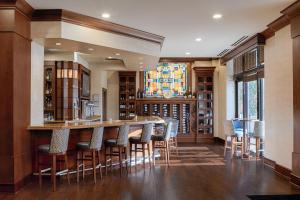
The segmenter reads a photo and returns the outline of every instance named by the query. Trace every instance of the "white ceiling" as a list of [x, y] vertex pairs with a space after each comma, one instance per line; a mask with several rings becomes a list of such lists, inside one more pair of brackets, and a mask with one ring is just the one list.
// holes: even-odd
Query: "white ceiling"
[[[187, 57], [184, 52], [190, 52], [190, 57], [214, 57], [241, 37], [245, 35], [250, 36], [265, 29], [268, 24], [280, 16], [280, 11], [293, 2], [295, 0], [83, 0], [53, 0], [49, 1], [41, 0], [26, 0], [36, 9], [64, 9], [95, 17], [101, 18], [101, 14], [105, 12], [111, 15], [110, 21], [149, 32], [161, 35], [166, 37], [161, 54], [162, 57]], [[212, 19], [212, 15], [216, 13], [221, 13], [224, 17], [219, 20]], [[195, 42], [196, 37], [200, 37], [204, 40], [200, 42]]]

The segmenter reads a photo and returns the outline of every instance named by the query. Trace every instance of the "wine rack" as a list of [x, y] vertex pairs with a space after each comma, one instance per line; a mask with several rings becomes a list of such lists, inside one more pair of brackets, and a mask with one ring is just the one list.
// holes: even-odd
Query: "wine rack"
[[54, 60], [53, 62], [47, 61], [49, 62], [45, 62], [44, 71], [44, 119], [47, 120], [54, 120], [55, 116], [55, 87], [56, 89], [55, 82], [55, 64]]
[[124, 120], [133, 118], [136, 114], [136, 107], [135, 103], [136, 99], [136, 72], [119, 72], [119, 119]]
[[197, 137], [207, 136], [208, 137], [213, 137], [214, 133], [213, 127], [214, 125], [214, 101], [213, 78], [214, 68], [208, 68], [196, 67], [198, 68], [194, 68], [196, 73], [196, 79], [197, 113]]
[[136, 101], [137, 113], [138, 115], [147, 116], [151, 115], [153, 116], [166, 117], [170, 117], [179, 121], [178, 130], [178, 142], [195, 142], [196, 138], [196, 99], [188, 98], [189, 99], [179, 98], [166, 99], [154, 98], [146, 98], [144, 99], [139, 99]]

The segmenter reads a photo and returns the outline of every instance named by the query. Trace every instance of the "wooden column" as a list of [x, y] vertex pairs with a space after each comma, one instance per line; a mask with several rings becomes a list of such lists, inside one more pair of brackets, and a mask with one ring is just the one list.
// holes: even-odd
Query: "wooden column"
[[24, 0], [1, 0], [0, 3], [0, 83], [0, 91], [1, 95], [0, 102], [0, 174], [0, 191], [15, 192], [24, 185], [27, 176], [29, 178], [32, 172], [31, 161], [30, 134], [26, 129], [30, 122], [30, 73], [31, 63], [30, 59], [31, 51], [30, 28], [30, 14], [33, 10]]
[[300, 78], [299, 80], [300, 72], [300, 16], [300, 1], [296, 1], [296, 2], [283, 11], [281, 12], [286, 15], [287, 15], [290, 20], [291, 24], [291, 34], [293, 41], [293, 101], [294, 109], [293, 107], [294, 115], [294, 133], [292, 161], [292, 167], [291, 182], [297, 185], [300, 185], [300, 128]]

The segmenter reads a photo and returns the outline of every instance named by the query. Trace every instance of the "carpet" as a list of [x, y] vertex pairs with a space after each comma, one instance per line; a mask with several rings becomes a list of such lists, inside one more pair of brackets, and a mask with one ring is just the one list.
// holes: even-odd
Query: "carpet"
[[[177, 147], [177, 149], [172, 148], [170, 155], [170, 166], [221, 166], [225, 165], [224, 158], [222, 155], [217, 154], [209, 149], [208, 147]], [[156, 164], [161, 165], [165, 165], [164, 157], [162, 152], [162, 160], [156, 160]]]

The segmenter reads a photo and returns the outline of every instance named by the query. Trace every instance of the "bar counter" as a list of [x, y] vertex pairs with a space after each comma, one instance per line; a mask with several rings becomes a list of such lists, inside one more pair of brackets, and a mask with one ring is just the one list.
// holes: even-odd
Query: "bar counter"
[[142, 125], [147, 123], [151, 123], [158, 124], [164, 123], [164, 120], [159, 117], [155, 116], [139, 116], [135, 119], [131, 120], [122, 120], [102, 121], [93, 121], [85, 122], [87, 121], [81, 122], [75, 122], [55, 123], [46, 123], [39, 125], [28, 126], [28, 130], [32, 131], [37, 130], [51, 130], [60, 128], [77, 129], [86, 129], [98, 127], [102, 126], [105, 127], [117, 127], [124, 124], [135, 125]]
[[[139, 116], [132, 120], [124, 120], [100, 121], [96, 121], [69, 123], [46, 123], [39, 125], [29, 126], [28, 129], [31, 133], [32, 159], [32, 166], [34, 174], [38, 170], [37, 163], [37, 149], [39, 145], [44, 144], [49, 144], [51, 139], [52, 130], [60, 128], [66, 128], [70, 129], [70, 133], [69, 140], [68, 149], [67, 153], [69, 158], [69, 168], [74, 170], [76, 161], [76, 143], [83, 141], [90, 141], [93, 128], [102, 126], [106, 128], [104, 128], [104, 132], [103, 139], [109, 139], [117, 137], [118, 129], [119, 126], [125, 124], [129, 124], [130, 128], [129, 137], [138, 135], [142, 132], [143, 124], [149, 123], [160, 124], [164, 123], [164, 120], [159, 117], [155, 116]], [[39, 163], [49, 164], [49, 158], [45, 157], [40, 159]], [[61, 169], [61, 166], [57, 164], [57, 169]], [[101, 161], [104, 157], [102, 151]]]

